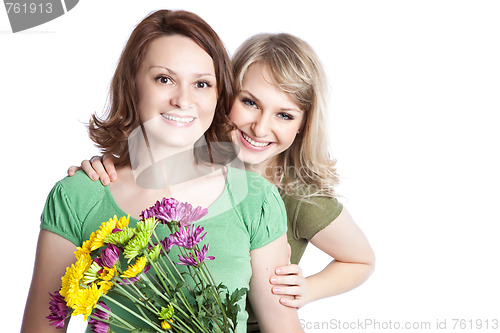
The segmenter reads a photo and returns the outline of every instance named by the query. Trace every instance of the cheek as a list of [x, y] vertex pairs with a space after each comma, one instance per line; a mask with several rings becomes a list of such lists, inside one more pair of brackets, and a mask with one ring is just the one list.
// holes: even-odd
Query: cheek
[[235, 124], [238, 128], [244, 125], [246, 121], [245, 119], [246, 119], [244, 111], [238, 106], [235, 103], [232, 108], [229, 115], [230, 120]]
[[217, 106], [217, 94], [215, 93], [210, 93], [212, 94], [208, 94], [201, 99], [201, 107], [203, 107], [206, 111], [214, 113]]
[[294, 126], [293, 128], [283, 128], [279, 130], [278, 138], [280, 142], [281, 145], [283, 145], [283, 148], [286, 149], [290, 147], [296, 138], [297, 130]]
[[215, 95], [211, 95], [209, 96], [205, 96], [205, 98], [201, 99], [198, 100], [198, 110], [199, 116], [202, 121], [204, 125], [208, 125], [209, 126], [211, 124], [215, 114], [215, 110], [217, 105], [217, 99]]
[[137, 110], [139, 117], [143, 123], [151, 119], [150, 113], [151, 107], [151, 105], [147, 102], [151, 100], [149, 99], [144, 97], [146, 96], [141, 96], [138, 101]]

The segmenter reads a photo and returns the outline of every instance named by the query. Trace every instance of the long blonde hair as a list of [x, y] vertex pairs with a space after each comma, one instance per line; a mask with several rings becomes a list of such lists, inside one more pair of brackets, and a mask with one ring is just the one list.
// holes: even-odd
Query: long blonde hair
[[334, 197], [334, 186], [339, 182], [335, 167], [336, 161], [330, 156], [328, 130], [328, 87], [325, 73], [316, 54], [306, 42], [295, 36], [284, 33], [266, 33], [255, 35], [246, 40], [238, 49], [233, 56], [233, 63], [236, 91], [241, 90], [243, 79], [249, 67], [255, 63], [259, 63], [267, 67], [272, 77], [272, 84], [290, 95], [297, 104], [305, 113], [305, 121], [303, 126], [290, 147], [275, 158], [270, 165], [275, 176], [282, 180], [276, 185], [287, 194], [303, 198], [320, 195]]

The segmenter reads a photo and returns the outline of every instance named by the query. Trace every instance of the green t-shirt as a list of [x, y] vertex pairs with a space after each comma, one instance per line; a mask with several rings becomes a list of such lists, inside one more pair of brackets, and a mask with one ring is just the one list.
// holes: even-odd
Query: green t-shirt
[[[200, 245], [211, 244], [207, 255], [214, 256], [215, 260], [206, 262], [216, 282], [222, 282], [232, 291], [237, 288], [248, 287], [251, 275], [250, 250], [262, 247], [278, 238], [286, 232], [285, 211], [283, 202], [275, 186], [256, 174], [232, 168], [228, 168], [225, 190], [208, 209], [208, 214], [195, 224], [204, 226], [207, 235]], [[108, 187], [91, 180], [82, 172], [78, 172], [72, 177], [68, 177], [55, 184], [47, 199], [41, 220], [41, 228], [45, 229], [60, 235], [78, 246], [88, 239], [91, 233], [98, 229], [101, 223], [116, 215], [120, 217], [126, 215], [114, 200]], [[245, 298], [240, 303], [241, 310], [238, 316], [238, 332], [246, 332], [247, 314], [245, 310]], [[161, 239], [169, 234], [166, 227], [157, 231]], [[135, 226], [137, 220], [130, 218], [130, 226]], [[114, 310], [112, 304], [106, 304]], [[165, 234], [161, 234], [161, 230], [165, 230]]]

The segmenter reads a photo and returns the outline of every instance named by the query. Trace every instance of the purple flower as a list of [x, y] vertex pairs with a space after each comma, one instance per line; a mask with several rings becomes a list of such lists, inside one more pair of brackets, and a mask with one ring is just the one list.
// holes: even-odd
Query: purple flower
[[174, 233], [175, 245], [189, 249], [193, 248], [197, 244], [206, 236], [206, 233], [202, 235], [201, 234], [205, 228], [199, 226], [191, 229], [191, 226], [186, 227], [181, 227], [178, 232]]
[[195, 259], [191, 253], [189, 253], [187, 258], [180, 255], [179, 256], [179, 260], [182, 262], [177, 264], [183, 265], [196, 266], [197, 266], [199, 261], [199, 263], [201, 263], [205, 260], [213, 260], [216, 258], [212, 256], [205, 256], [208, 251], [209, 246], [205, 244], [201, 250], [194, 249], [196, 250], [194, 250], [196, 257], [198, 260]]
[[168, 235], [170, 236], [164, 238], [160, 243], [164, 251], [167, 252], [175, 245], [175, 238], [173, 234]]
[[50, 322], [51, 326], [55, 325], [57, 329], [64, 328], [65, 321], [70, 315], [70, 308], [66, 306], [66, 302], [64, 299], [57, 290], [54, 294], [48, 293], [51, 297], [49, 309], [50, 309], [51, 313], [50, 315], [46, 317]]
[[[93, 318], [89, 321], [89, 325], [91, 325], [91, 330], [96, 333], [108, 333], [110, 330], [110, 325], [102, 320], [108, 321], [110, 316], [109, 312], [104, 311], [97, 308], [93, 314], [93, 317], [97, 317], [98, 318]], [[98, 305], [99, 305], [109, 311], [111, 311], [109, 307], [103, 302], [99, 300]]]
[[110, 243], [108, 243], [106, 248], [101, 252], [101, 257], [97, 259], [96, 260], [101, 267], [105, 267], [112, 268], [118, 262], [120, 253], [119, 248], [114, 245]]
[[[174, 245], [176, 245], [174, 234], [170, 234], [169, 236], [160, 241], [160, 244], [163, 250], [163, 251], [168, 253]], [[152, 244], [154, 245], [149, 244], [148, 247], [149, 250], [153, 249], [153, 245], [155, 246], [158, 244], [156, 243]]]
[[147, 209], [141, 213], [140, 218], [143, 220], [151, 217], [155, 217], [163, 223], [171, 222], [176, 220], [176, 208], [180, 202], [172, 198], [167, 199], [163, 198], [161, 202], [157, 201], [153, 206]]
[[180, 203], [177, 207], [177, 220], [181, 225], [185, 227], [189, 225], [189, 224], [198, 220], [204, 216], [208, 213], [208, 209], [206, 208], [203, 209], [199, 206], [194, 209], [191, 204], [186, 202], [184, 203]]
[[154, 217], [164, 223], [175, 221], [180, 223], [183, 226], [187, 226], [191, 223], [198, 220], [208, 213], [208, 209], [204, 209], [199, 206], [193, 209], [192, 205], [186, 202], [184, 203], [180, 203], [176, 200], [172, 198], [167, 199], [163, 198], [161, 202], [157, 201], [155, 205], [142, 212], [140, 217], [143, 219]]

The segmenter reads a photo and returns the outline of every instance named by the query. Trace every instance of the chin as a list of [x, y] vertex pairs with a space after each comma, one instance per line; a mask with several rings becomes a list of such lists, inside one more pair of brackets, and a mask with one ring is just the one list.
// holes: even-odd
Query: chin
[[256, 166], [261, 164], [267, 161], [271, 157], [267, 156], [256, 156], [253, 154], [248, 154], [248, 152], [245, 156], [245, 152], [242, 152], [243, 156], [242, 157], [242, 161], [246, 164], [253, 166]]

